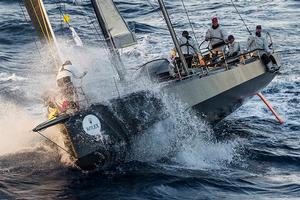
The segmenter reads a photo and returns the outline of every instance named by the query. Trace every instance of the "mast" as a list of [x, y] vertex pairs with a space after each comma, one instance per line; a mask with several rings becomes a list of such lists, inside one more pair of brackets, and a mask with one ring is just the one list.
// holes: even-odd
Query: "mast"
[[42, 0], [24, 0], [24, 4], [29, 15], [31, 19], [33, 25], [38, 35], [41, 39], [42, 42], [47, 45], [54, 62], [57, 68], [59, 68], [62, 64], [62, 58], [60, 54], [56, 39], [52, 28], [46, 11], [43, 3]]
[[188, 67], [184, 56], [181, 50], [180, 45], [178, 41], [177, 37], [172, 24], [167, 11], [164, 3], [163, 0], [158, 0], [161, 10], [165, 20], [170, 33], [174, 44], [177, 52], [178, 52], [179, 57], [183, 65], [184, 69], [186, 72], [187, 75], [188, 73]]

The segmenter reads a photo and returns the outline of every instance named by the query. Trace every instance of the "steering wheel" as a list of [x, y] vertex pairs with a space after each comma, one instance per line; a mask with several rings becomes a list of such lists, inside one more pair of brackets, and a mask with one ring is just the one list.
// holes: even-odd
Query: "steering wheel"
[[[188, 43], [183, 43], [185, 44], [182, 44], [181, 43], [180, 48], [184, 47], [182, 46], [191, 47], [194, 53], [193, 54], [198, 54], [197, 53], [197, 49], [196, 51], [195, 47]], [[194, 55], [193, 55], [193, 61], [195, 57]], [[192, 55], [191, 52], [190, 55]]]
[[[222, 43], [222, 41], [226, 44], [225, 40], [221, 38], [217, 37], [211, 37], [209, 41], [206, 40], [202, 41], [200, 45], [199, 46], [200, 53], [201, 53], [202, 55], [201, 50], [207, 49], [210, 53], [214, 53], [212, 51], [214, 48], [209, 47], [211, 46], [211, 40], [213, 39], [217, 39], [221, 41]], [[202, 48], [202, 46], [205, 42], [209, 42], [208, 43], [207, 47]]]
[[197, 52], [195, 48], [191, 45], [188, 43], [183, 43], [185, 44], [181, 44], [180, 47], [180, 48], [184, 46], [191, 47], [193, 50], [195, 54]]

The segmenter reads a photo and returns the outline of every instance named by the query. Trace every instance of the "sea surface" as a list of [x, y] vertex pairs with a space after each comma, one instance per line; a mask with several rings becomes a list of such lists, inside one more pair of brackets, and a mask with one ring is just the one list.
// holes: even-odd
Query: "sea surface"
[[[69, 162], [67, 155], [48, 143], [40, 136], [29, 131], [36, 125], [45, 120], [45, 110], [41, 98], [45, 91], [55, 86], [55, 70], [45, 55], [45, 51], [31, 25], [21, 0], [0, 0], [0, 199], [165, 199], [294, 199], [300, 199], [300, 33], [300, 0], [234, 0], [237, 7], [251, 32], [259, 24], [272, 35], [275, 50], [281, 55], [282, 63], [281, 72], [262, 92], [285, 121], [285, 125], [280, 125], [261, 101], [255, 96], [239, 109], [219, 124], [213, 127], [200, 120], [192, 114], [182, 112], [182, 107], [176, 99], [167, 106], [171, 112], [171, 119], [154, 127], [141, 137], [136, 139], [133, 151], [127, 163], [113, 170], [87, 172], [79, 170]], [[115, 83], [116, 74], [110, 63], [90, 1], [86, 0], [69, 1], [65, 0], [45, 0], [45, 6], [59, 43], [61, 54], [88, 73], [83, 82], [83, 87], [92, 102], [105, 101], [121, 93], [121, 95], [138, 89], [151, 88], [156, 92], [160, 88], [141, 81], [128, 87], [117, 90]], [[173, 45], [156, 0], [115, 0], [117, 6], [132, 30], [136, 33], [138, 45], [121, 51], [126, 68], [131, 72], [126, 76], [133, 79], [136, 67], [152, 59], [167, 57]], [[234, 35], [244, 48], [248, 33], [230, 1], [184, 0], [198, 43], [203, 41], [205, 33], [210, 24], [211, 17], [217, 15], [226, 32]], [[179, 35], [183, 30], [192, 30], [180, 0], [166, 0], [165, 2], [176, 31]], [[74, 47], [72, 39], [63, 21], [61, 12], [71, 16], [70, 24], [75, 28], [85, 45], [84, 49]], [[61, 139], [55, 130], [49, 130], [44, 134], [61, 144]]]

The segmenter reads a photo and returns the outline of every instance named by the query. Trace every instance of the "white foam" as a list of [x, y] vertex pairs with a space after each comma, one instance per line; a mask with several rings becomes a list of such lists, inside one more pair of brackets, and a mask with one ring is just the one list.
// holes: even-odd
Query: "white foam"
[[234, 161], [236, 154], [236, 148], [240, 145], [237, 141], [225, 142], [220, 142], [206, 141], [201, 138], [196, 138], [190, 143], [184, 144], [173, 160], [178, 163], [179, 163], [188, 168], [193, 169], [220, 169], [224, 167], [228, 164]]
[[158, 123], [144, 134], [135, 139], [131, 159], [138, 160], [144, 162], [155, 162], [165, 158], [170, 161], [178, 167], [193, 169], [219, 169], [225, 167], [229, 163], [233, 162], [237, 156], [236, 149], [241, 145], [239, 141], [218, 142], [214, 139], [213, 132], [210, 127], [192, 112], [185, 111], [185, 105], [179, 102], [175, 98], [169, 97], [165, 97], [164, 101], [170, 116], [167, 120], [162, 121]]
[[2, 82], [9, 81], [22, 81], [27, 80], [27, 78], [19, 76], [18, 76], [14, 73], [11, 74], [7, 73], [0, 73], [0, 81], [4, 81]]

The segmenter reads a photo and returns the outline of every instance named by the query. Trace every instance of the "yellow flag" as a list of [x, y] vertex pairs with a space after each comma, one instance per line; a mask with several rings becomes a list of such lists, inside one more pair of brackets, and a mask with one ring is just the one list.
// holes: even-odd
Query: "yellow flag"
[[69, 23], [71, 21], [71, 17], [68, 15], [63, 15], [63, 20], [65, 23]]

